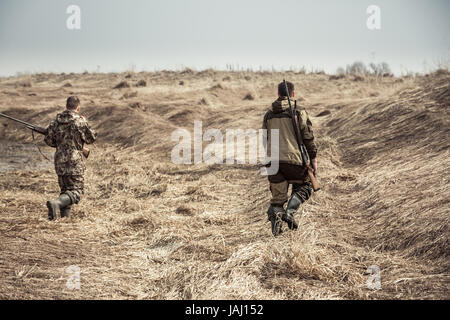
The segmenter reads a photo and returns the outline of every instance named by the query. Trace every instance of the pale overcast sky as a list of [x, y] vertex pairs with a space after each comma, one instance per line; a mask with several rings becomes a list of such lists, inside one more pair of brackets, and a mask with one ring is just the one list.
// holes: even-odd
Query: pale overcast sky
[[[292, 66], [319, 69], [332, 73], [340, 66], [344, 66], [356, 60], [380, 62], [387, 61], [395, 73], [410, 71], [423, 72], [450, 61], [450, 0], [293, 0], [166, 0], [162, 1], [134, 0], [0, 0], [0, 76], [14, 75], [18, 72], [81, 72], [85, 70], [105, 72], [128, 70], [134, 65], [136, 70], [180, 69], [185, 66], [198, 69], [213, 68], [225, 69], [227, 64], [257, 69], [286, 69]], [[81, 7], [81, 30], [69, 30], [66, 26], [66, 9], [71, 3]], [[381, 30], [369, 30], [366, 25], [368, 15], [365, 11], [369, 5], [378, 5], [381, 10]]]

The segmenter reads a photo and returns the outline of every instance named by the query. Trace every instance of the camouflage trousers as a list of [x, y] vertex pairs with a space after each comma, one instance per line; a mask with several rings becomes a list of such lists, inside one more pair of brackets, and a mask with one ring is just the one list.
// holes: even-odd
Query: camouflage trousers
[[58, 177], [58, 181], [61, 192], [60, 194], [67, 194], [70, 198], [73, 204], [78, 204], [84, 192], [84, 176], [80, 175], [63, 175]]
[[312, 193], [312, 186], [305, 167], [286, 163], [280, 163], [278, 173], [274, 175], [269, 175], [268, 177], [270, 184], [270, 189], [272, 194], [271, 205], [281, 206], [288, 201], [288, 192], [289, 184], [292, 184], [292, 197], [295, 193], [297, 195], [302, 203], [308, 200]]

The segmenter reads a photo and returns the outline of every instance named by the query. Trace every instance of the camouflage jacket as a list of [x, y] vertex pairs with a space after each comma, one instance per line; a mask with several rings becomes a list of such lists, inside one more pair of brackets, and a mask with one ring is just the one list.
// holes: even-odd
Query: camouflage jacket
[[[302, 165], [302, 156], [297, 143], [292, 123], [287, 97], [282, 97], [274, 101], [270, 110], [265, 114], [262, 128], [268, 130], [267, 134], [268, 139], [267, 144], [267, 150], [271, 150], [271, 136], [270, 129], [279, 129], [279, 159], [280, 163], [289, 163], [297, 165]], [[303, 134], [303, 141], [308, 152], [309, 158], [314, 159], [317, 155], [317, 148], [314, 140], [314, 136], [311, 122], [305, 108], [301, 106], [297, 105], [297, 116], [299, 119], [299, 123], [300, 129]], [[294, 101], [292, 101], [292, 105], [294, 108]], [[304, 159], [308, 162], [309, 159]]]
[[96, 138], [96, 134], [89, 126], [84, 117], [73, 111], [65, 110], [65, 111], [57, 115], [55, 120], [51, 122], [47, 129], [47, 133], [45, 137], [46, 144], [56, 148], [54, 159], [55, 168], [57, 175], [83, 175], [85, 170], [85, 162], [82, 152], [85, 143], [90, 144], [94, 142]]

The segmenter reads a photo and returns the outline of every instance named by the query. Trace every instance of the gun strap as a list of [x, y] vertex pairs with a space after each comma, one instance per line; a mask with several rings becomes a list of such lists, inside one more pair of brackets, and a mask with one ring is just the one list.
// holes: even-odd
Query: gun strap
[[295, 102], [294, 115], [298, 130], [299, 139], [301, 144], [304, 145], [303, 136], [300, 125], [299, 117], [297, 115], [297, 111], [296, 100]]
[[[44, 155], [40, 148], [37, 144], [35, 144], [39, 152], [46, 160], [51, 161], [49, 158]], [[33, 141], [35, 141], [34, 130], [31, 130], [32, 134]]]

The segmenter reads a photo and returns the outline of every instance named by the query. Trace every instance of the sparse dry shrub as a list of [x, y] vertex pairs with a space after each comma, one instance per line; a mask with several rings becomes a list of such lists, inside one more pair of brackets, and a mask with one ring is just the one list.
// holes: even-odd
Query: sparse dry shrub
[[144, 80], [140, 80], [136, 83], [136, 87], [145, 87], [147, 86], [147, 82]]
[[185, 205], [184, 205], [177, 207], [175, 211], [177, 214], [191, 216], [193, 215], [192, 209]]
[[353, 77], [353, 81], [358, 82], [364, 81], [366, 79], [362, 76], [357, 75]]
[[127, 99], [134, 98], [138, 96], [138, 92], [136, 91], [130, 91], [132, 92], [127, 92], [123, 94], [123, 96], [119, 99], [123, 100], [121, 99]]
[[378, 76], [389, 77], [391, 74], [392, 76], [391, 70], [389, 66], [386, 62], [382, 62], [377, 64], [375, 63], [370, 63], [369, 66], [372, 70], [371, 74], [375, 76], [380, 77]]
[[133, 102], [135, 103], [131, 103], [129, 106], [134, 109], [142, 109], [142, 104], [139, 102]]
[[366, 66], [363, 62], [359, 61], [357, 61], [350, 65], [347, 65], [346, 70], [346, 74], [357, 76], [362, 76], [368, 74], [369, 72]]
[[181, 74], [186, 75], [192, 75], [196, 72], [195, 71], [191, 69], [186, 67], [182, 72], [181, 70]]
[[167, 184], [163, 183], [158, 184], [153, 186], [152, 187], [149, 194], [147, 195], [154, 196], [159, 196], [163, 194], [163, 193], [167, 191]]
[[340, 74], [336, 75], [331, 75], [329, 78], [329, 80], [337, 80], [344, 79], [347, 77], [343, 74]]
[[325, 110], [316, 115], [316, 117], [324, 117], [322, 116], [330, 115], [331, 113], [331, 111], [329, 110]]
[[216, 71], [213, 69], [210, 68], [197, 72], [197, 74], [195, 74], [199, 77], [211, 77], [215, 75]]
[[255, 99], [254, 95], [252, 93], [248, 93], [244, 96], [243, 100], [250, 100], [250, 101]]
[[439, 68], [441, 69], [437, 69], [433, 74], [436, 76], [448, 76], [450, 73], [448, 69], [447, 69]]
[[211, 87], [211, 90], [223, 90], [224, 88], [224, 86], [220, 83], [217, 84]]
[[119, 89], [126, 88], [130, 88], [130, 87], [129, 83], [125, 81], [122, 81], [116, 85], [113, 89]]
[[150, 230], [153, 226], [153, 225], [149, 219], [147, 217], [143, 216], [137, 216], [139, 217], [135, 217], [131, 218], [127, 224], [132, 227], [135, 228], [150, 228]]

